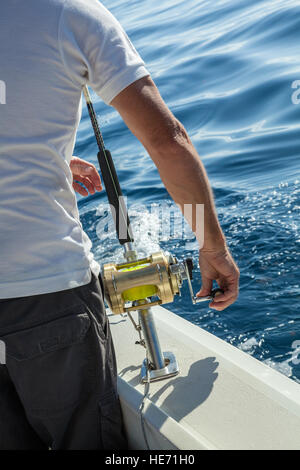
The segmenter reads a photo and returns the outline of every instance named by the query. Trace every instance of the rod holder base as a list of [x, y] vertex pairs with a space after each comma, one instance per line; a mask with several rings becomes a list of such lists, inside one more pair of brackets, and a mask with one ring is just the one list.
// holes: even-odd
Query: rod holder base
[[[161, 369], [151, 369], [149, 374], [150, 376], [150, 382], [162, 380], [178, 375], [179, 371], [179, 367], [175, 355], [171, 352], [163, 352], [163, 356], [165, 363], [165, 367]], [[147, 359], [144, 359], [141, 370], [141, 383], [147, 383], [148, 379], [147, 374]]]

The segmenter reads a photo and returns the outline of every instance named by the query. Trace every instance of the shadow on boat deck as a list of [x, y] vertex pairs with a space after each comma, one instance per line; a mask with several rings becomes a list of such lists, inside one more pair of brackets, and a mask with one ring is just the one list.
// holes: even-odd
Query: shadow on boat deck
[[[179, 422], [183, 418], [207, 400], [213, 389], [214, 383], [218, 376], [217, 369], [219, 364], [214, 357], [210, 357], [194, 362], [190, 367], [187, 376], [178, 376], [175, 378], [159, 382], [162, 386], [151, 396], [151, 385], [150, 392], [148, 396], [149, 400], [154, 404], [158, 402], [160, 397], [165, 393], [166, 397], [157, 406], [174, 419]], [[120, 376], [124, 376], [127, 372], [136, 370], [140, 372], [140, 367], [130, 366], [121, 371]], [[131, 386], [137, 386], [140, 382], [140, 373], [128, 382]], [[158, 382], [155, 383], [157, 387]]]

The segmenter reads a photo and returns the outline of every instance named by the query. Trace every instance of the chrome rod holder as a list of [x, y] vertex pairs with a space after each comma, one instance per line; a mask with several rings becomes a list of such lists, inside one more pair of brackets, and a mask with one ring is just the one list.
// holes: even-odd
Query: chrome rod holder
[[150, 359], [145, 358], [142, 365], [141, 374], [141, 381], [144, 383], [148, 381], [148, 373], [150, 382], [166, 379], [176, 375], [179, 373], [179, 368], [175, 356], [172, 352], [164, 352], [162, 353], [153, 316], [151, 309], [142, 309], [138, 310], [139, 318], [147, 350]]
[[163, 369], [165, 366], [165, 364], [158, 337], [156, 327], [154, 321], [152, 312], [150, 308], [148, 309], [142, 309], [138, 310], [139, 319], [142, 329], [144, 337], [145, 342], [149, 356], [151, 365], [156, 369]]

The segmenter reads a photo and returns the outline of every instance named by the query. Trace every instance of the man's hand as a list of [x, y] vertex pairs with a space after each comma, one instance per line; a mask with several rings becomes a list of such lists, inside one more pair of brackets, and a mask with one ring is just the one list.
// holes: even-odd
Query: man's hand
[[[70, 168], [72, 172], [73, 176], [73, 187], [76, 192], [83, 196], [87, 196], [89, 193], [94, 195], [96, 191], [100, 191], [103, 189], [99, 173], [98, 172], [94, 165], [81, 159], [77, 157], [72, 157], [70, 164]], [[82, 183], [85, 187], [84, 189], [79, 183]]]
[[199, 255], [199, 262], [202, 280], [202, 285], [201, 289], [197, 294], [198, 297], [209, 295], [212, 289], [214, 280], [218, 282], [219, 287], [223, 290], [223, 294], [216, 295], [215, 299], [210, 303], [210, 307], [216, 310], [223, 310], [233, 303], [234, 303], [238, 296], [239, 276], [239, 271], [228, 249], [224, 248], [222, 251], [200, 250]]

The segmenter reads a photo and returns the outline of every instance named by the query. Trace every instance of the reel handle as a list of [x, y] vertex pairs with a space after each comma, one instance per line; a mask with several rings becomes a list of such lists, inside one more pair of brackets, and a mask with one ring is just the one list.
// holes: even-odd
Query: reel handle
[[198, 297], [194, 295], [193, 288], [191, 282], [193, 278], [193, 270], [194, 266], [192, 258], [188, 258], [184, 260], [184, 264], [186, 276], [186, 280], [187, 279], [190, 292], [192, 301], [194, 305], [200, 303], [200, 302], [211, 301], [215, 298], [214, 297], [220, 293], [223, 294], [223, 290], [219, 288], [215, 288], [211, 291], [210, 295], [202, 297]]
[[210, 295], [208, 296], [200, 297], [194, 296], [193, 299], [193, 304], [195, 304], [206, 301], [210, 301], [214, 300], [215, 296], [219, 294], [223, 294], [224, 293], [222, 289], [218, 288], [216, 288], [212, 290]]

